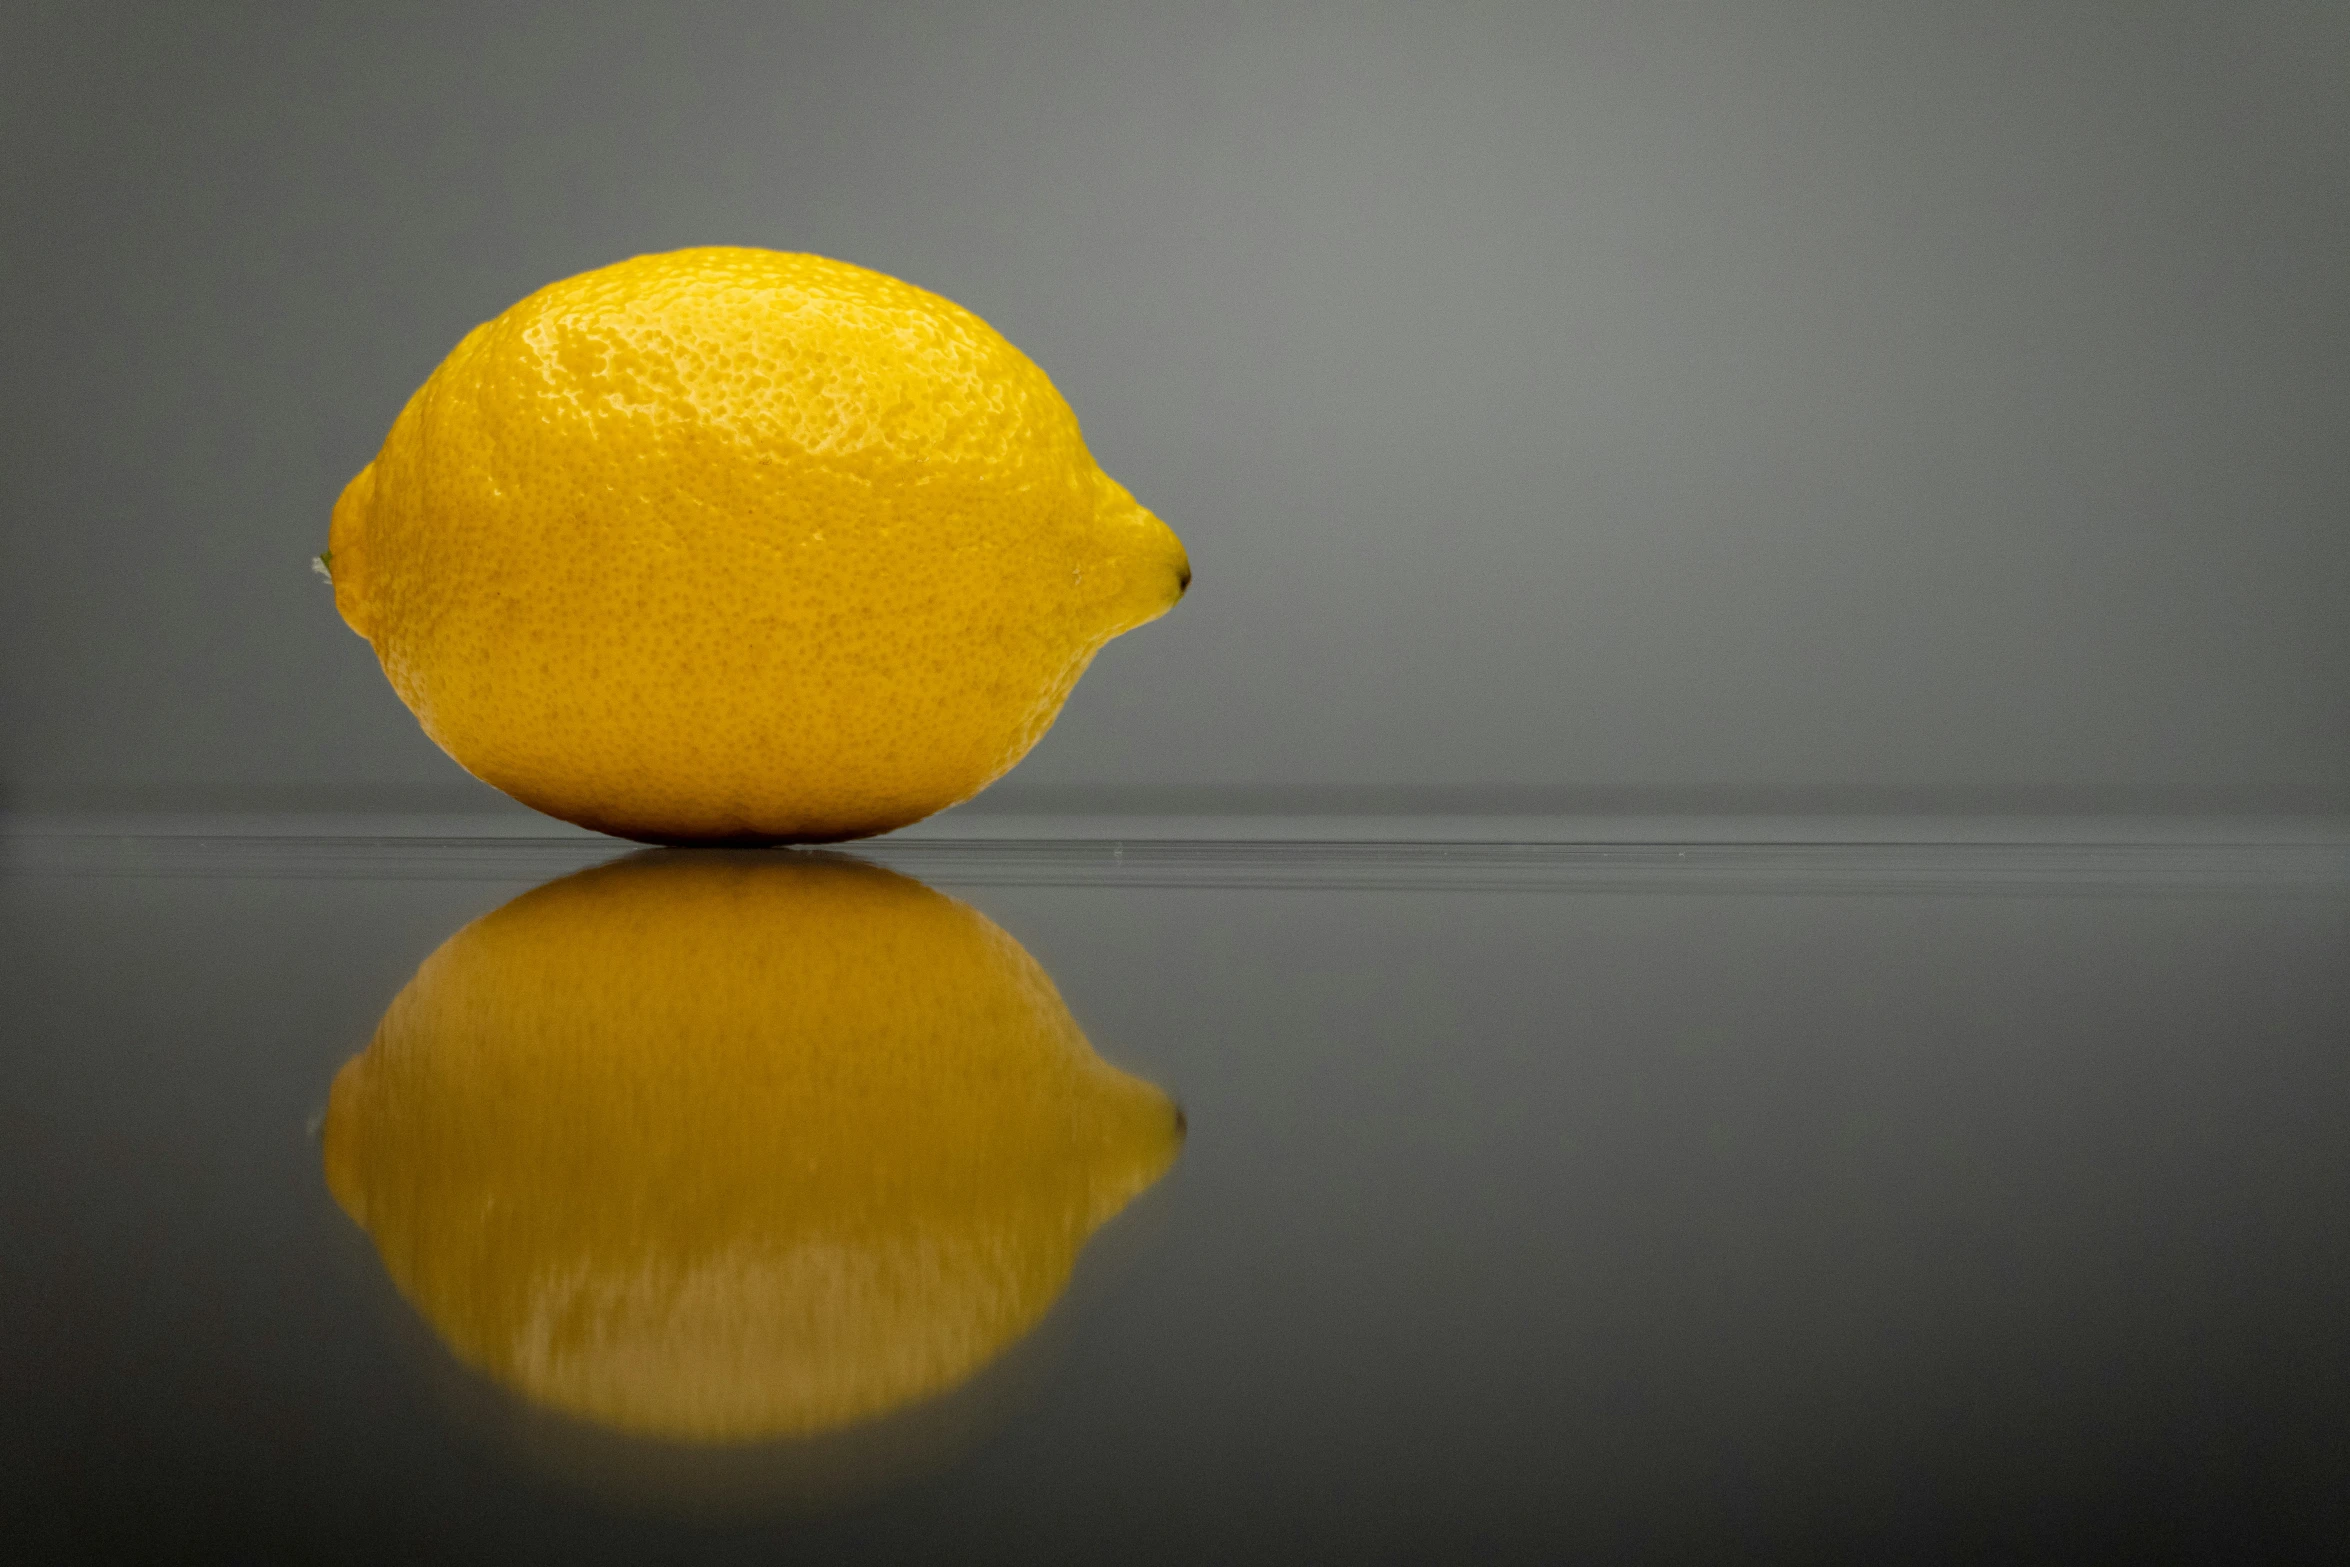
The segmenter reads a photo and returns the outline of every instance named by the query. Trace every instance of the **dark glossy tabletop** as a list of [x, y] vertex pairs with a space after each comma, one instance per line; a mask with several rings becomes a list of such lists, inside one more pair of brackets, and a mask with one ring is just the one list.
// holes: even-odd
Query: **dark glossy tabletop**
[[[903, 837], [852, 849], [853, 864], [782, 853], [647, 858], [514, 902], [629, 850], [599, 838], [17, 824], [0, 881], [0, 1222], [9, 1529], [22, 1560], [165, 1556], [356, 1561], [2342, 1559], [2350, 1533], [2350, 837], [2202, 825], [2149, 834], [1959, 831], [1921, 841], [1724, 828], [1674, 843], [1440, 824], [1368, 835]], [[741, 1348], [690, 1395], [632, 1382], [592, 1416], [561, 1407], [474, 1275], [446, 1285], [448, 1235], [505, 1202], [490, 1261], [524, 1301], [622, 1298], [667, 1264], [666, 1342], [629, 1348], [640, 1382], [774, 1316], [833, 1311], [790, 1279], [881, 1266], [856, 1248], [878, 1226], [944, 1278], [949, 1207], [1033, 1150], [979, 1138], [971, 1166], [925, 1162], [959, 1137], [956, 1104], [863, 1079], [863, 1051], [914, 1007], [951, 1021], [887, 1046], [952, 1078], [997, 993], [908, 1002], [901, 988], [952, 968], [929, 942], [983, 955], [1093, 1092], [1181, 1106], [1181, 1140], [1076, 1179], [1093, 1206], [1032, 1257], [1012, 1218], [987, 1243], [1031, 1313], [902, 1387], [873, 1366], [935, 1347], [921, 1293], [857, 1365], [772, 1364]], [[331, 1179], [330, 1087], [350, 1059], [418, 1027], [431, 991], [478, 1075], [584, 1028], [632, 1080], [603, 1132], [515, 1091], [459, 1115], [408, 1089], [424, 1128], [361, 1205]], [[812, 1083], [781, 1138], [834, 1127], [863, 1187], [817, 1199], [739, 1146], [773, 1053]], [[567, 898], [614, 941], [593, 951], [594, 1004], [487, 942]], [[678, 1304], [724, 1246], [678, 1238], [739, 1195], [793, 1268], [725, 1274], [701, 1316]], [[795, 1376], [877, 1391], [858, 1410], [696, 1435], [659, 1424], [759, 1402]], [[596, 1248], [564, 1254], [516, 1190], [591, 1209]], [[811, 919], [841, 951], [820, 1013], [793, 987]], [[690, 1034], [744, 964], [768, 977], [725, 1003], [741, 1030], [704, 1050]], [[629, 1056], [638, 1001], [673, 1021]], [[784, 1210], [801, 1201], [849, 1204], [815, 1229]], [[595, 1138], [663, 1150], [642, 1172]], [[384, 1182], [415, 1198], [395, 1235]]]

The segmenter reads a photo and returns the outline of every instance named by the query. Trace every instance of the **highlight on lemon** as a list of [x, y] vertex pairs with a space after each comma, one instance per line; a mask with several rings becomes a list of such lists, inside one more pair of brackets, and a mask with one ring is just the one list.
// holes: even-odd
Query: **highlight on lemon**
[[630, 1435], [703, 1445], [819, 1435], [876, 1419], [960, 1386], [1035, 1326], [1064, 1288], [1086, 1238], [1164, 1174], [1179, 1150], [1184, 1122], [1168, 1095], [1100, 1059], [1033, 958], [981, 914], [913, 880], [850, 859], [649, 853], [541, 886], [465, 927], [426, 960], [334, 1083], [323, 1132], [326, 1182], [342, 1207], [370, 1235], [393, 1282], [462, 1362], [534, 1403]]
[[888, 831], [972, 796], [1015, 764], [1044, 735], [1099, 647], [1172, 607], [1191, 577], [1177, 537], [1095, 464], [1069, 407], [1039, 368], [972, 312], [895, 278], [822, 257], [720, 246], [644, 256], [549, 285], [468, 334], [402, 409], [379, 453], [342, 492], [321, 561], [339, 606], [429, 736], [470, 772], [543, 812], [602, 831], [654, 842], [823, 842]]

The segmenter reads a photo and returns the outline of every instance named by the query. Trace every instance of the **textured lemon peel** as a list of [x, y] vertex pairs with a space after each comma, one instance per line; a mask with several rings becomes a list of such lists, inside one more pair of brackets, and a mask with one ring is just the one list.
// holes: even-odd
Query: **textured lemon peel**
[[469, 334], [403, 408], [383, 449], [337, 499], [332, 532], [336, 602], [432, 738], [470, 771], [539, 809], [594, 828], [661, 841], [827, 841], [892, 829], [976, 794], [1041, 739], [1100, 644], [1170, 608], [1191, 577], [1182, 544], [1091, 460], [1074, 417], [1041, 370], [970, 312], [898, 280], [818, 257], [718, 248], [643, 257], [548, 286]]

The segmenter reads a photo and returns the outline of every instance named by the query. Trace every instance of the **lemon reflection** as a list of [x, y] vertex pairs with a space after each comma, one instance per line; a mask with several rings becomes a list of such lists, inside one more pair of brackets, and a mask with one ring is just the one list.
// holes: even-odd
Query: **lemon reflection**
[[392, 1279], [461, 1359], [533, 1401], [632, 1435], [706, 1444], [811, 1435], [869, 1420], [963, 1383], [1031, 1328], [1063, 1290], [1084, 1239], [1166, 1171], [1181, 1142], [1181, 1115], [1166, 1095], [1098, 1058], [1040, 967], [1004, 932], [965, 905], [899, 875], [841, 857], [648, 853], [546, 884], [467, 926], [429, 957], [334, 1084], [324, 1131], [326, 1177], [338, 1202], [371, 1236]]

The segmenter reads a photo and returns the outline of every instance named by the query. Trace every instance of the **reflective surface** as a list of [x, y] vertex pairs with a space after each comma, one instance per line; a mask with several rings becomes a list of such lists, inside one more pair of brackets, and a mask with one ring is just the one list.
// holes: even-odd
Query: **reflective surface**
[[1181, 1143], [1181, 1114], [1163, 1093], [1100, 1062], [1035, 962], [995, 925], [916, 881], [841, 855], [639, 854], [541, 886], [467, 926], [430, 956], [387, 1011], [368, 1048], [337, 1073], [322, 1131], [327, 1182], [345, 1211], [369, 1232], [391, 1277], [459, 1359], [525, 1400], [613, 1432], [691, 1446], [801, 1439], [862, 1426], [960, 1387], [1035, 1325], [1064, 1287], [1082, 1241], [1163, 1173]]
[[353, 1560], [1350, 1560], [1777, 1557], [2338, 1559], [2350, 1531], [2350, 862], [2343, 840], [2224, 832], [2022, 845], [1988, 829], [1945, 844], [1366, 843], [882, 842], [861, 852], [896, 873], [803, 856], [620, 859], [604, 841], [16, 835], [0, 890], [0, 1201], [8, 1535], [43, 1560], [133, 1553]]

